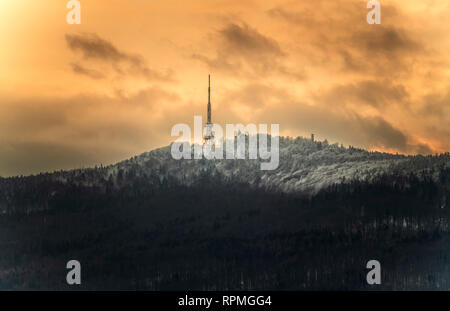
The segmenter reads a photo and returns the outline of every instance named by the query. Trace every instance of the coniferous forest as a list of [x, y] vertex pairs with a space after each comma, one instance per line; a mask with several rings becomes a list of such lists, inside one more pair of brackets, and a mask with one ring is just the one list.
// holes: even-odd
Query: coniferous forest
[[[153, 180], [129, 172], [120, 176], [121, 187], [116, 187], [107, 179], [95, 186], [85, 186], [67, 179], [63, 184], [45, 175], [0, 179], [0, 202], [3, 212], [0, 216], [0, 289], [63, 290], [86, 289], [195, 290], [380, 290], [450, 290], [450, 203], [450, 169], [442, 169], [438, 172], [423, 172], [421, 176], [414, 175], [384, 174], [369, 182], [355, 181], [333, 184], [314, 194], [272, 192], [204, 173], [194, 185], [183, 185], [169, 177]], [[72, 259], [79, 260], [82, 268], [82, 285], [73, 288], [66, 283], [66, 263]], [[382, 285], [368, 286], [366, 280], [366, 264], [371, 258], [381, 262]], [[87, 170], [86, 174], [96, 175], [102, 168]], [[439, 174], [437, 181], [431, 174]]]

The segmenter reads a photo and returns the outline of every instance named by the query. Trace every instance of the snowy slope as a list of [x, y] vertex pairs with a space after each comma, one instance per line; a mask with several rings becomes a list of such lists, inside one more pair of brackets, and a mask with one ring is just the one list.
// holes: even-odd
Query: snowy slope
[[125, 175], [130, 172], [138, 176], [142, 176], [161, 181], [165, 178], [173, 178], [186, 185], [194, 183], [203, 175], [215, 175], [228, 180], [244, 182], [254, 186], [276, 191], [293, 192], [300, 191], [314, 193], [322, 188], [335, 183], [348, 182], [352, 180], [370, 180], [383, 173], [397, 173], [403, 175], [412, 173], [419, 176], [424, 171], [438, 171], [441, 167], [450, 167], [450, 158], [449, 154], [437, 156], [408, 156], [366, 151], [361, 149], [347, 148], [335, 144], [330, 145], [326, 142], [315, 142], [299, 137], [295, 139], [280, 137], [280, 159], [278, 169], [271, 171], [260, 171], [260, 160], [230, 160], [208, 160], [204, 159], [198, 160], [174, 160], [171, 155], [169, 146], [151, 151], [105, 168], [105, 177], [116, 181], [119, 174]]

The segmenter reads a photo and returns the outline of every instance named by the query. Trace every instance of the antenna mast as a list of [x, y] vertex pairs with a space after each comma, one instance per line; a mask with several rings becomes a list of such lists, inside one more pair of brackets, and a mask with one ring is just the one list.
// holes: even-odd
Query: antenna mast
[[211, 110], [210, 93], [210, 75], [208, 75], [208, 98], [207, 115], [207, 124], [211, 124]]
[[214, 142], [214, 138], [213, 125], [211, 121], [211, 103], [210, 96], [211, 92], [210, 87], [210, 75], [208, 75], [208, 96], [207, 115], [207, 120], [205, 128], [204, 143], [212, 144]]

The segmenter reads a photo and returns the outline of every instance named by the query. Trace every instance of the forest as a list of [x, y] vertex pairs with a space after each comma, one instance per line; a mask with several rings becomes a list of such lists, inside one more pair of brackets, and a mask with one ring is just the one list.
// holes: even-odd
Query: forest
[[[115, 187], [115, 181], [104, 179], [102, 183], [93, 185], [80, 184], [77, 179], [61, 182], [45, 174], [28, 177], [0, 178], [0, 289], [29, 290], [91, 290], [95, 289], [182, 290], [442, 290], [450, 288], [450, 230], [449, 225], [450, 169], [443, 168], [438, 171], [424, 171], [420, 174], [383, 174], [370, 181], [349, 181], [332, 184], [315, 194], [269, 191], [205, 172], [201, 173], [195, 184], [185, 185], [170, 177], [160, 178], [139, 175], [132, 171], [119, 174], [121, 187]], [[372, 259], [379, 260], [382, 268], [382, 285], [371, 286], [366, 283], [366, 262]], [[82, 284], [69, 286], [66, 282], [66, 263], [72, 259], [79, 260], [82, 268]], [[105, 168], [86, 170], [86, 179], [93, 178]]]

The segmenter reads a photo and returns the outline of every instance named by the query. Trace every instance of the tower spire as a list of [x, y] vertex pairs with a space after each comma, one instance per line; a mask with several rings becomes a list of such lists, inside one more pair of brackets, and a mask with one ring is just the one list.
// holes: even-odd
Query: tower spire
[[211, 94], [210, 87], [210, 75], [208, 75], [208, 97], [207, 116], [207, 120], [205, 130], [204, 139], [204, 143], [213, 143], [214, 139], [213, 125], [211, 121], [211, 107], [210, 92]]
[[208, 75], [208, 98], [207, 115], [207, 124], [211, 124], [211, 110], [210, 93], [210, 75]]

